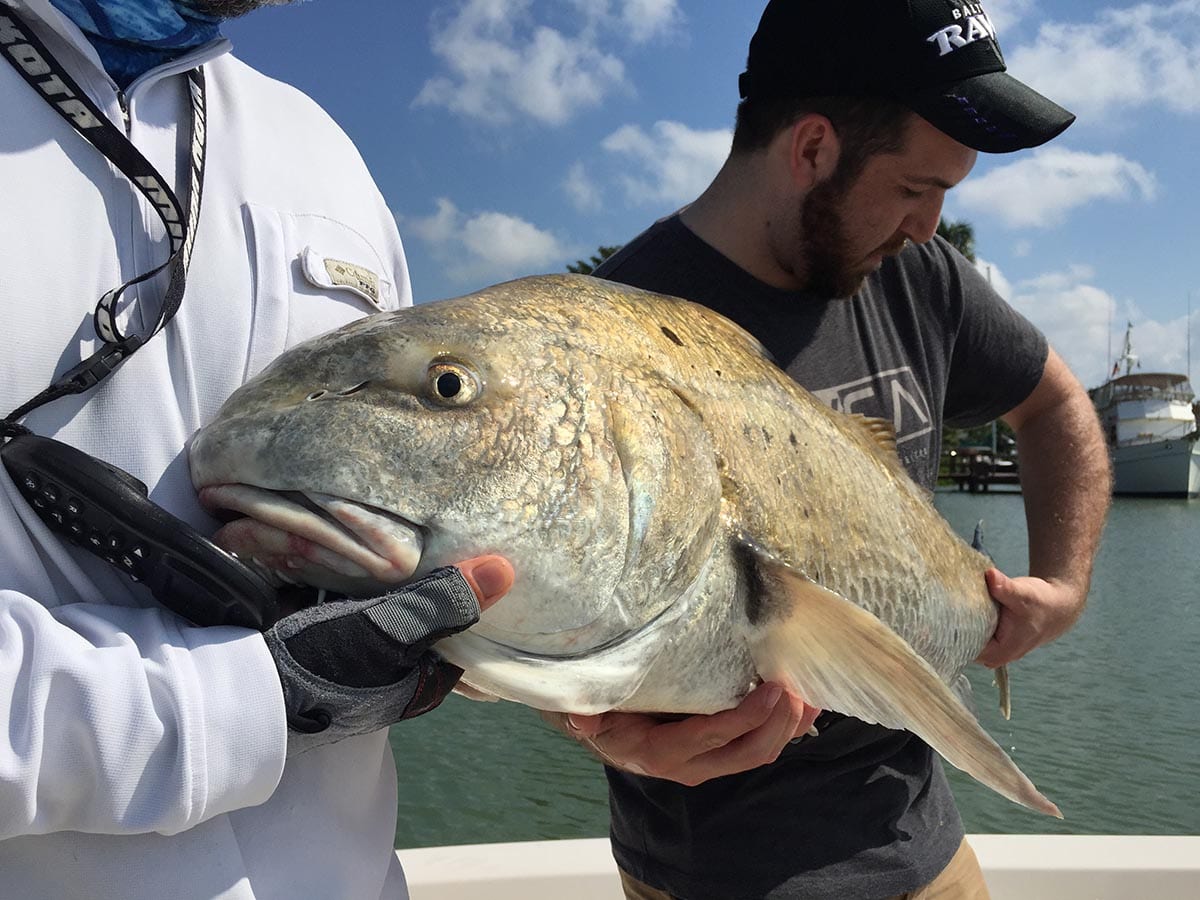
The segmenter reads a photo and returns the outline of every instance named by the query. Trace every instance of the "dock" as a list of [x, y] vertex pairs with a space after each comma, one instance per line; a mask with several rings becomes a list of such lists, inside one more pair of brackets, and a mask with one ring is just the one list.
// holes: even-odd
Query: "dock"
[[939, 482], [951, 481], [959, 491], [968, 491], [972, 493], [988, 492], [992, 487], [1021, 487], [1016, 458], [995, 455], [990, 447], [962, 446], [945, 453], [942, 471], [939, 475]]

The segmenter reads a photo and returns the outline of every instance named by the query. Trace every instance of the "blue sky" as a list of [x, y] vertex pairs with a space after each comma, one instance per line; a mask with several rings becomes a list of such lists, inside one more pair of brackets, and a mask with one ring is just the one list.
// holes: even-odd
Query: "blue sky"
[[[701, 192], [725, 158], [747, 46], [765, 1], [689, 0], [313, 0], [261, 11], [225, 26], [241, 59], [313, 96], [355, 140], [401, 225], [418, 302], [464, 293], [518, 275], [560, 270], [604, 244], [620, 244]], [[974, 173], [947, 198], [945, 214], [974, 224], [980, 261], [1004, 296], [1042, 328], [1087, 387], [1103, 380], [1129, 320], [1134, 324], [1134, 344], [1146, 370], [1188, 370], [1188, 333], [1200, 340], [1200, 9], [1200, 0], [1136, 3], [1119, 0], [992, 0], [986, 3], [1011, 72], [1079, 114], [1079, 122], [1046, 148], [1009, 155], [981, 156]], [[1193, 368], [1200, 373], [1200, 343], [1195, 343]]]

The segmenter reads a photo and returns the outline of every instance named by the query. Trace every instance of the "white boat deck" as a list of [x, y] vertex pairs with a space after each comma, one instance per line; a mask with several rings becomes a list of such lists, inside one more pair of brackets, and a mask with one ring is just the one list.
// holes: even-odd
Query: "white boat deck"
[[[1200, 900], [1200, 836], [1116, 836], [970, 835], [970, 840], [984, 869], [993, 900]], [[570, 840], [451, 846], [397, 851], [408, 876], [411, 900], [620, 900], [622, 895], [607, 839]]]

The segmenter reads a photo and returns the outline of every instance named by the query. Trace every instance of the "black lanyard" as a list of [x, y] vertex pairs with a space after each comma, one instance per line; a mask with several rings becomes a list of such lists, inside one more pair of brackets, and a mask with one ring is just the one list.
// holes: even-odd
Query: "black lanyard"
[[[0, 52], [35, 91], [132, 182], [155, 207], [169, 235], [170, 254], [162, 264], [103, 294], [94, 311], [94, 328], [103, 345], [92, 355], [69, 370], [47, 388], [0, 420], [0, 439], [29, 431], [16, 421], [32, 410], [63, 396], [85, 392], [108, 376], [120, 363], [164, 327], [176, 313], [182, 300], [200, 210], [205, 158], [205, 81], [201, 67], [187, 72], [191, 102], [191, 147], [187, 213], [170, 187], [122, 131], [111, 123], [15, 12], [6, 7], [0, 15]], [[144, 333], [125, 334], [116, 322], [117, 302], [126, 289], [153, 277], [170, 266], [170, 280], [156, 320]]]

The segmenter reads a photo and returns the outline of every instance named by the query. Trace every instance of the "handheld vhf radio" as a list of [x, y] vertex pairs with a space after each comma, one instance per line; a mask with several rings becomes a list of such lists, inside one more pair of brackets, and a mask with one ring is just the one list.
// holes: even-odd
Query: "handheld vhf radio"
[[258, 629], [268, 627], [280, 616], [277, 591], [263, 576], [149, 499], [146, 485], [127, 472], [61, 442], [32, 434], [19, 434], [0, 448], [0, 457], [24, 498], [52, 531], [125, 572], [133, 580], [145, 584], [159, 602], [197, 625], [234, 625]]

